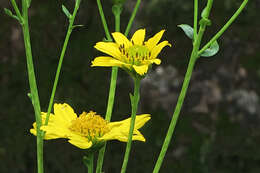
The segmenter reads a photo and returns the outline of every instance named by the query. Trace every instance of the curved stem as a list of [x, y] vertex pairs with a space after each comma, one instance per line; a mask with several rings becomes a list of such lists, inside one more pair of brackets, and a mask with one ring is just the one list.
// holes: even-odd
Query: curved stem
[[40, 103], [36, 81], [34, 70], [34, 69], [31, 46], [29, 29], [28, 18], [28, 9], [26, 0], [23, 0], [22, 3], [23, 24], [22, 25], [24, 41], [26, 54], [27, 65], [29, 82], [31, 95], [31, 100], [33, 105], [37, 127], [36, 126], [37, 134], [37, 144], [37, 165], [38, 173], [42, 173], [44, 172], [43, 165], [43, 139], [42, 137], [40, 128], [42, 123], [41, 118], [41, 112]]
[[125, 173], [126, 172], [126, 168], [127, 166], [130, 153], [132, 143], [132, 139], [135, 123], [136, 114], [139, 100], [140, 96], [140, 91], [139, 93], [140, 87], [140, 79], [136, 78], [134, 78], [134, 83], [135, 85], [134, 90], [134, 94], [132, 97], [130, 94], [132, 109], [131, 118], [131, 122], [129, 132], [128, 140], [124, 157], [123, 164], [121, 169], [121, 173]]
[[[56, 90], [60, 74], [63, 61], [64, 57], [67, 47], [70, 36], [73, 30], [73, 26], [76, 15], [80, 5], [81, 0], [76, 0], [74, 9], [73, 14], [69, 20], [69, 25], [65, 39], [61, 53], [59, 60], [59, 61], [56, 73], [54, 82], [50, 99], [48, 107], [46, 119], [44, 125], [47, 125], [48, 123], [49, 118], [50, 114], [53, 104]], [[44, 136], [44, 132], [42, 132], [43, 134]]]
[[135, 7], [132, 13], [129, 21], [125, 31], [124, 35], [127, 37], [129, 33], [132, 26], [132, 24], [135, 18], [137, 11], [139, 8], [141, 1], [142, 0], [137, 0]]
[[239, 8], [234, 14], [228, 21], [220, 30], [205, 46], [197, 53], [200, 55], [202, 53], [211, 46], [211, 44], [219, 38], [228, 28], [234, 21], [239, 15], [245, 7], [248, 2], [248, 0], [244, 0], [240, 7]]

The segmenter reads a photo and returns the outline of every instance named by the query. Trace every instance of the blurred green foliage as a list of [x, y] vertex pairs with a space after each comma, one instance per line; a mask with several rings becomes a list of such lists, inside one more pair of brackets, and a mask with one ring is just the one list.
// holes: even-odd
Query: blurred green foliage
[[[165, 159], [161, 172], [202, 173], [256, 173], [260, 172], [259, 126], [244, 125], [239, 121], [232, 121], [229, 114], [225, 110], [225, 105], [221, 105], [218, 109], [218, 119], [213, 121], [209, 115], [199, 114], [194, 115], [186, 111], [190, 107], [184, 106], [172, 142]], [[21, 30], [18, 23], [3, 13], [3, 7], [10, 8], [10, 2], [0, 2], [1, 7], [0, 20], [2, 24], [0, 30], [0, 89], [1, 93], [0, 102], [0, 172], [20, 173], [25, 172], [36, 172], [36, 138], [28, 132], [34, 121], [33, 109], [27, 95], [29, 88], [27, 79], [26, 64]], [[103, 39], [104, 33], [97, 8], [94, 0], [83, 0], [75, 23], [85, 25], [73, 31], [66, 54], [58, 87], [55, 102], [67, 102], [79, 113], [84, 110], [94, 110], [100, 114], [105, 114], [110, 78], [110, 68], [90, 68], [90, 63], [97, 54], [93, 47], [96, 42]], [[32, 1], [30, 12], [31, 37], [34, 60], [40, 95], [42, 111], [46, 111], [58, 60], [68, 23], [66, 16], [62, 13], [61, 5], [65, 4], [67, 8], [71, 10], [73, 5], [73, 1], [50, 1]], [[249, 3], [247, 8], [220, 41], [220, 52], [215, 57], [199, 60], [196, 68], [204, 69], [206, 75], [210, 75], [223, 64], [229, 67], [244, 66], [249, 73], [248, 85], [257, 82], [254, 88], [259, 94], [259, 71], [260, 67], [259, 58], [259, 13], [257, 13], [260, 4], [258, 0]], [[165, 51], [161, 56], [163, 60], [162, 66], [171, 64], [178, 68], [181, 73], [185, 72], [191, 48], [191, 43], [176, 25], [184, 23], [192, 24], [193, 3], [189, 0], [151, 0], [142, 2], [134, 28], [146, 28], [149, 36], [163, 28], [167, 30], [165, 37], [173, 44], [173, 48]], [[141, 130], [147, 139], [147, 143], [134, 142], [128, 172], [145, 173], [151, 172], [157, 157], [170, 120], [170, 115], [160, 107], [153, 109], [145, 109], [140, 113], [152, 113], [152, 120]], [[64, 140], [45, 141], [44, 153], [45, 157], [45, 172], [57, 173], [86, 172], [81, 159], [85, 152], [71, 145]], [[126, 74], [120, 71], [113, 116], [112, 120], [120, 120], [126, 118], [130, 113], [129, 92], [132, 92], [132, 83]], [[215, 1], [211, 17], [213, 24], [206, 35], [206, 40], [218, 30], [241, 3], [235, 0], [226, 0], [224, 1]], [[110, 173], [119, 172], [122, 161], [125, 144], [113, 140], [108, 145], [104, 168], [105, 172]], [[128, 0], [122, 16], [122, 30], [127, 25], [134, 1]], [[114, 24], [111, 9], [111, 2], [104, 1], [104, 10], [112, 33]], [[211, 133], [202, 133], [193, 127], [194, 121], [210, 129]], [[234, 43], [233, 39], [239, 41], [239, 47]], [[200, 3], [205, 4], [206, 0]]]

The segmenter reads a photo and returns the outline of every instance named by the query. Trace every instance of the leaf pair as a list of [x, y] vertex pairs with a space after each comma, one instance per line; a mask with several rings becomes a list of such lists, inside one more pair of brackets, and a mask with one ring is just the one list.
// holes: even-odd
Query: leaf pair
[[[215, 42], [213, 42], [210, 46], [210, 47], [200, 54], [200, 56], [205, 57], [210, 57], [215, 55], [219, 50], [219, 46], [216, 40]], [[177, 26], [180, 27], [189, 38], [193, 40], [194, 33], [194, 29], [190, 26], [186, 24], [182, 24]]]

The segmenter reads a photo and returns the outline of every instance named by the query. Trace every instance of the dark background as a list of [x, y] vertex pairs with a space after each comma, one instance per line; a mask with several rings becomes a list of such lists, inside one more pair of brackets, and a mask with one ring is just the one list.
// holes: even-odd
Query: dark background
[[[226, 33], [219, 39], [220, 51], [216, 56], [209, 58], [202, 58], [197, 61], [184, 105], [170, 146], [162, 166], [161, 172], [196, 173], [260, 173], [260, 129], [259, 125], [260, 113], [259, 101], [260, 85], [260, 45], [259, 0], [249, 1], [246, 8]], [[146, 28], [148, 38], [162, 29], [168, 30], [163, 38], [173, 44], [173, 48], [165, 48], [160, 55], [163, 63], [159, 66], [154, 65], [150, 74], [143, 80], [140, 106], [138, 113], [152, 113], [152, 119], [141, 129], [147, 140], [146, 143], [134, 142], [127, 172], [147, 173], [152, 171], [170, 121], [182, 83], [191, 50], [191, 42], [176, 25], [186, 23], [192, 25], [193, 15], [193, 1], [187, 0], [148, 0], [142, 2], [131, 33], [140, 28]], [[10, 2], [1, 0], [0, 5], [0, 103], [0, 172], [23, 173], [36, 172], [36, 138], [28, 132], [34, 121], [33, 109], [27, 94], [29, 90], [23, 41], [20, 25], [13, 19], [4, 14], [3, 8], [11, 8]], [[81, 6], [76, 19], [76, 24], [84, 24], [83, 28], [77, 28], [73, 31], [65, 57], [61, 75], [54, 102], [69, 103], [78, 114], [83, 111], [94, 110], [101, 115], [105, 115], [110, 79], [110, 68], [91, 68], [90, 64], [94, 57], [101, 54], [92, 48], [95, 43], [103, 39], [104, 33], [95, 0], [82, 0]], [[72, 11], [74, 1], [60, 1], [56, 0], [40, 1], [33, 0], [29, 11], [31, 39], [36, 74], [42, 110], [46, 111], [61, 49], [67, 28], [68, 22], [61, 9], [63, 3]], [[68, 143], [64, 139], [45, 141], [44, 150], [45, 172], [57, 173], [88, 172], [81, 161], [84, 152]], [[130, 114], [129, 92], [133, 92], [132, 81], [125, 72], [119, 69], [119, 75], [115, 103], [112, 120], [115, 121], [127, 118]], [[203, 44], [222, 27], [239, 6], [242, 1], [234, 0], [214, 1], [211, 17], [213, 23], [208, 29], [203, 40]], [[108, 145], [104, 165], [104, 172], [109, 173], [120, 172], [125, 144], [112, 140]], [[123, 32], [136, 1], [127, 0], [122, 16], [121, 27]], [[110, 1], [103, 1], [103, 7], [112, 33], [114, 24]], [[206, 0], [200, 1], [200, 10], [205, 6]]]

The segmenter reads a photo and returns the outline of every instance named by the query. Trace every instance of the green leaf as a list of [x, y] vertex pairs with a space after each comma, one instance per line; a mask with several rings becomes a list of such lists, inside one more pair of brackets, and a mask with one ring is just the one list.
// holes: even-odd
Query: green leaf
[[83, 27], [85, 25], [73, 25], [72, 28], [73, 29], [77, 27]]
[[183, 30], [186, 35], [187, 36], [191, 39], [193, 39], [193, 37], [194, 31], [192, 27], [187, 24], [181, 24], [177, 26], [179, 27]]
[[9, 16], [12, 17], [13, 17], [13, 16], [12, 12], [8, 9], [4, 8], [5, 13]]
[[29, 8], [31, 3], [31, 0], [26, 0], [27, 4], [27, 8]]
[[72, 15], [71, 14], [68, 10], [64, 5], [62, 5], [62, 9], [65, 15], [70, 19]]
[[134, 97], [130, 92], [129, 94], [132, 107], [134, 103]]
[[91, 162], [90, 158], [87, 156], [83, 156], [83, 159], [82, 160], [84, 164], [87, 168], [90, 166]]
[[202, 18], [206, 18], [207, 7], [205, 7], [202, 12], [201, 15]]
[[8, 9], [4, 8], [5, 13], [9, 16], [19, 21], [21, 20]]
[[210, 57], [215, 55], [219, 50], [219, 46], [217, 42], [218, 41], [216, 41], [212, 43], [210, 47], [203, 52], [200, 56], [205, 57]]

